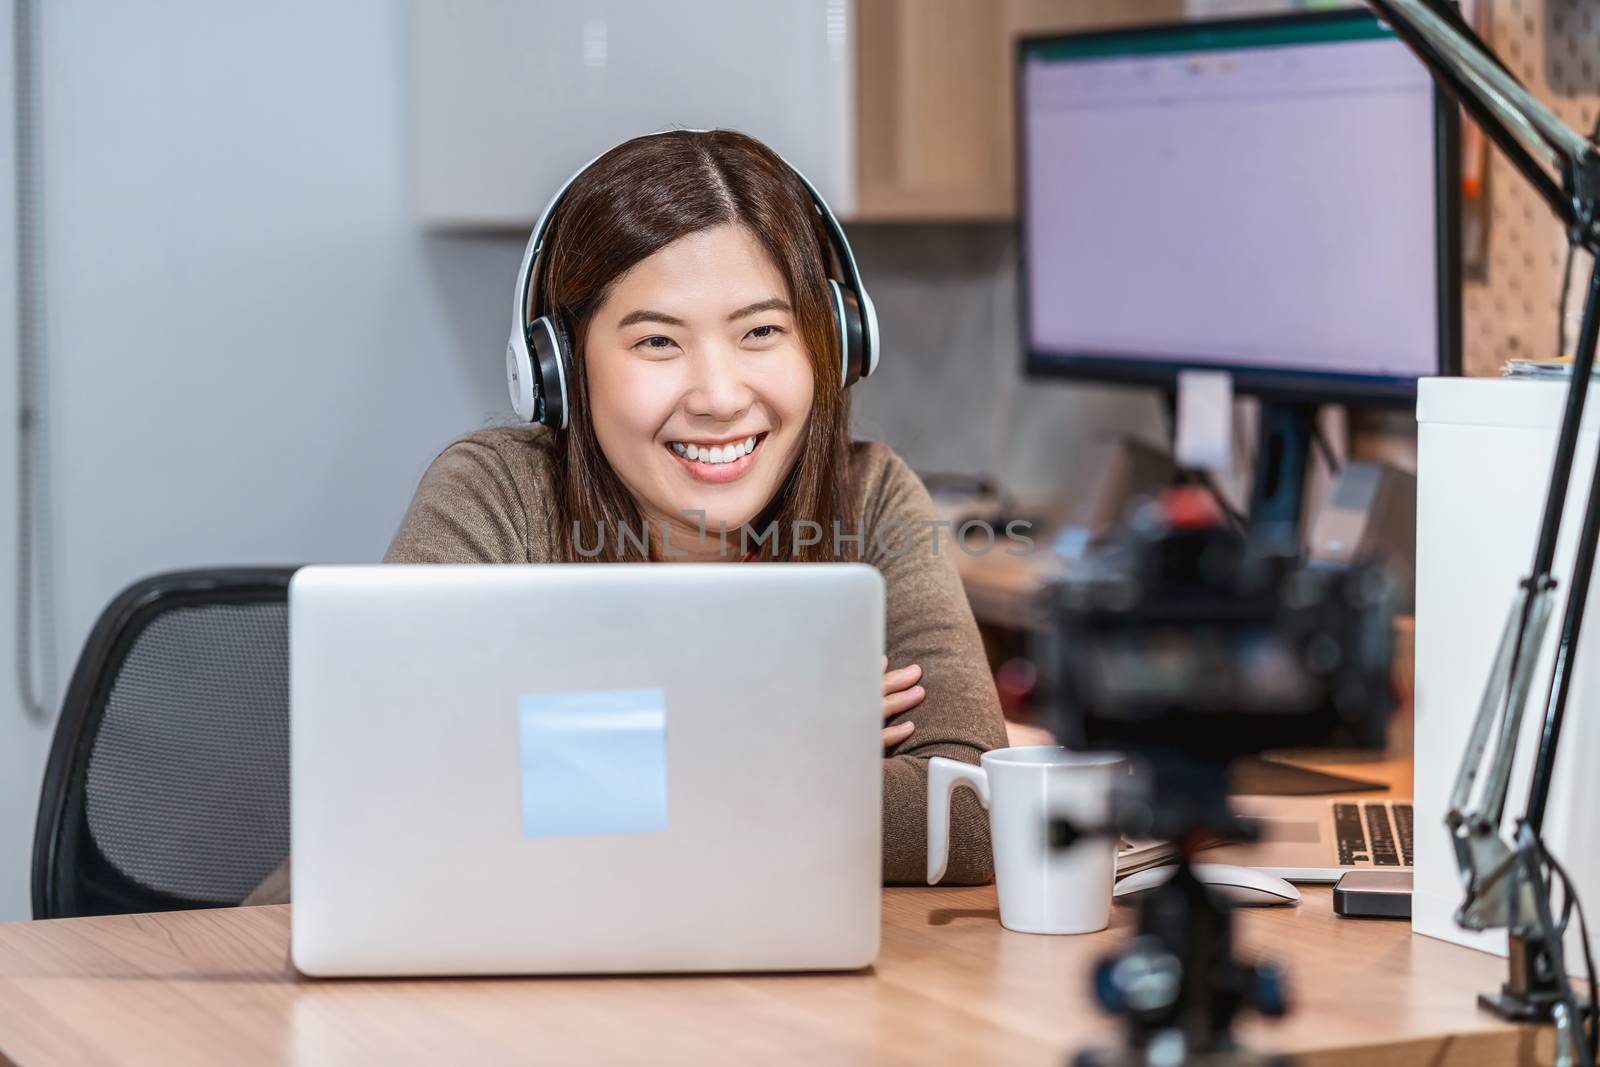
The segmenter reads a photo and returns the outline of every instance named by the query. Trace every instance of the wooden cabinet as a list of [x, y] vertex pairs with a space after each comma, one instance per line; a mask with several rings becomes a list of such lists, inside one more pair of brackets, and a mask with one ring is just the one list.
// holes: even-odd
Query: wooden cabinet
[[976, 220], [1010, 218], [1015, 212], [1013, 83], [1015, 38], [1024, 35], [1181, 19], [1183, 0], [855, 0], [856, 124], [857, 183], [853, 218], [863, 221]]
[[1006, 40], [1003, 0], [856, 0], [857, 129], [857, 219], [1002, 218], [1011, 210], [1009, 138], [1000, 128], [1008, 122], [1004, 58]]

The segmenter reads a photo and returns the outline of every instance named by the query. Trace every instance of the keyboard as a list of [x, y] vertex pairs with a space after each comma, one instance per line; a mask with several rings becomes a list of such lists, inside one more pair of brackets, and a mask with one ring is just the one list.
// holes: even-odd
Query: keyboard
[[1370, 867], [1413, 867], [1413, 807], [1410, 803], [1387, 802], [1355, 803], [1338, 802], [1332, 806], [1338, 861], [1341, 866]]

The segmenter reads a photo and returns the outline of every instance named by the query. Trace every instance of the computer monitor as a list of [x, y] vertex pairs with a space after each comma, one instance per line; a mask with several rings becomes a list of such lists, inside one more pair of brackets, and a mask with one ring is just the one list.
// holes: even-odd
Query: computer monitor
[[1019, 43], [1017, 74], [1022, 323], [1029, 374], [1171, 386], [1181, 368], [1228, 370], [1238, 391], [1299, 403], [1413, 403], [1417, 377], [1460, 372], [1457, 114], [1420, 62], [1376, 17], [1360, 9], [1231, 21], [1200, 22], [1026, 39]]

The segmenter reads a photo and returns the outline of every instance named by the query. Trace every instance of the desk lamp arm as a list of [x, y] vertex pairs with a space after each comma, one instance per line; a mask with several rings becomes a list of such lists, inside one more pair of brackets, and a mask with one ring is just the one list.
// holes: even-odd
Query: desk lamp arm
[[1594, 252], [1600, 242], [1600, 228], [1595, 221], [1595, 205], [1600, 196], [1600, 156], [1591, 140], [1571, 128], [1526, 89], [1484, 45], [1451, 5], [1438, 0], [1367, 0], [1370, 5], [1421, 60], [1447, 92], [1460, 103], [1541, 196], [1575, 241]]
[[[1473, 114], [1486, 133], [1534, 185], [1577, 242], [1599, 252], [1600, 157], [1591, 141], [1569, 127], [1527, 91], [1482, 44], [1451, 6], [1439, 0], [1368, 0], [1370, 5], [1425, 64], [1445, 89]], [[1552, 572], [1582, 414], [1593, 369], [1597, 295], [1596, 278], [1593, 274], [1574, 371], [1567, 395], [1530, 575], [1522, 581], [1505, 626], [1451, 797], [1449, 820], [1453, 828], [1498, 837], [1522, 718], [1541, 641], [1553, 607], [1556, 585]], [[1470, 896], [1479, 873], [1501, 868], [1510, 849], [1503, 843], [1480, 854], [1457, 853]], [[1491, 736], [1497, 736], [1485, 787], [1475, 805], [1472, 796]], [[1569, 610], [1566, 630], [1581, 622], [1581, 601], [1576, 612]], [[1553, 678], [1551, 705], [1566, 686]], [[1557, 672], [1565, 672], [1565, 658], [1558, 655]], [[1560, 177], [1559, 185], [1546, 171], [1546, 166]], [[1546, 726], [1546, 740], [1556, 733]]]
[[[1465, 895], [1455, 921], [1471, 930], [1506, 926], [1513, 940], [1513, 974], [1500, 995], [1484, 999], [1493, 1008], [1556, 1021], [1558, 1062], [1592, 1064], [1595, 1058], [1566, 975], [1561, 943], [1564, 926], [1553, 921], [1544, 869], [1554, 864], [1539, 837], [1600, 530], [1600, 461], [1591, 485], [1557, 654], [1553, 665], [1526, 818], [1519, 819], [1514, 846], [1499, 833], [1523, 715], [1557, 587], [1552, 571], [1600, 329], [1600, 263], [1598, 259], [1590, 283], [1530, 573], [1520, 584], [1495, 655], [1450, 800], [1447, 818]], [[1571, 129], [1513, 78], [1445, 0], [1367, 0], [1534, 187], [1566, 229], [1571, 243], [1600, 252], [1600, 156], [1589, 139]], [[1482, 793], [1474, 803], [1472, 794], [1492, 735], [1494, 747]]]

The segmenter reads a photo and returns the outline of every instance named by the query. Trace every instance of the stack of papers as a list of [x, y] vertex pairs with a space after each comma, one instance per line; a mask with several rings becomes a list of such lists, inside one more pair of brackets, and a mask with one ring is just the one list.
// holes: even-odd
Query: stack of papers
[[1124, 837], [1121, 842], [1116, 863], [1116, 877], [1119, 878], [1155, 867], [1175, 863], [1179, 854], [1176, 845], [1170, 842], [1151, 839], [1132, 839]]
[[1552, 359], [1509, 359], [1502, 365], [1501, 372], [1503, 377], [1549, 380], [1567, 380], [1571, 378], [1572, 370], [1572, 357], [1561, 357]]

